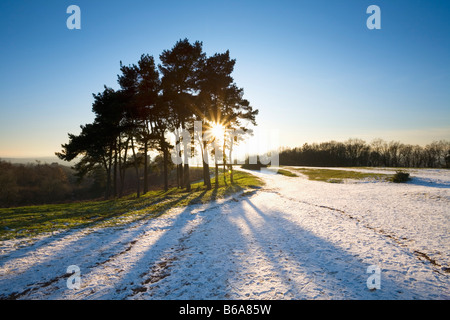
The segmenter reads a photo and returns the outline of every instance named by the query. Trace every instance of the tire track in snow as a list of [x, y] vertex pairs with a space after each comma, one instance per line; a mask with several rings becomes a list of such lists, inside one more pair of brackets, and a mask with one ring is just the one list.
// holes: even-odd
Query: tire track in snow
[[[35, 294], [39, 293], [41, 299], [52, 294], [52, 293], [61, 288], [57, 285], [61, 280], [65, 280], [70, 277], [71, 274], [63, 273], [49, 279], [35, 282], [25, 285], [26, 289], [18, 292], [16, 291], [9, 294], [0, 296], [0, 299], [9, 300], [25, 299], [32, 298], [34, 293]], [[87, 269], [89, 270], [103, 265], [130, 251], [133, 247], [143, 235], [138, 237], [138, 238], [126, 243], [119, 243], [120, 247], [115, 248], [119, 251], [121, 246], [126, 248], [122, 250], [114, 253], [106, 257], [100, 257], [103, 260], [99, 260], [98, 256], [94, 255], [84, 254], [82, 258], [84, 266], [83, 269]], [[53, 260], [59, 260], [56, 256]], [[93, 231], [90, 235], [95, 234]], [[65, 265], [70, 265], [66, 263]]]
[[422, 252], [410, 247], [406, 242], [411, 241], [405, 237], [399, 237], [393, 234], [387, 232], [382, 229], [374, 227], [363, 221], [359, 218], [352, 215], [348, 213], [343, 210], [328, 206], [313, 203], [302, 200], [284, 195], [275, 189], [267, 189], [265, 188], [260, 191], [276, 194], [282, 198], [292, 201], [300, 203], [319, 208], [330, 210], [330, 211], [339, 213], [342, 216], [355, 221], [365, 228], [373, 231], [378, 234], [382, 235], [390, 239], [400, 246], [408, 249], [410, 253], [414, 255], [419, 260], [423, 262], [426, 261], [430, 263], [434, 267], [433, 271], [443, 275], [446, 275], [450, 273], [450, 267], [441, 265], [434, 259], [430, 258], [428, 254]]
[[[244, 197], [254, 194], [256, 190], [245, 190], [240, 193], [234, 195], [224, 200], [219, 203], [207, 204], [205, 208], [197, 210], [190, 213], [198, 217], [196, 221], [185, 230], [182, 236], [178, 238], [177, 243], [165, 251], [155, 263], [150, 267], [148, 272], [141, 273], [140, 276], [141, 281], [139, 285], [134, 287], [131, 294], [127, 296], [127, 299], [144, 299], [144, 294], [152, 298], [153, 291], [161, 280], [171, 276], [173, 270], [172, 269], [177, 261], [181, 260], [186, 249], [188, 249], [186, 244], [193, 233], [197, 230], [199, 226], [208, 224], [214, 217], [208, 217], [207, 214], [211, 211], [221, 208], [223, 205], [234, 202], [239, 202], [238, 197]], [[167, 291], [165, 295], [170, 295], [171, 291]]]

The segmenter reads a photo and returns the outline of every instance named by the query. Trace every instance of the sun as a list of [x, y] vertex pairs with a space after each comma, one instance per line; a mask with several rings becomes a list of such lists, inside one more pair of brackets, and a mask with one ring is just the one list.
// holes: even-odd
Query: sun
[[223, 125], [219, 123], [212, 123], [210, 131], [213, 137], [217, 139], [223, 139], [225, 133], [225, 129]]

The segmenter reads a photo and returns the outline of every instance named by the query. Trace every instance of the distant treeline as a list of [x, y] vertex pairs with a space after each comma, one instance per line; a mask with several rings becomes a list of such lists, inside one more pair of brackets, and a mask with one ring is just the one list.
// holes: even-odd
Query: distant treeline
[[332, 141], [320, 143], [305, 144], [301, 147], [295, 148], [283, 148], [280, 152], [280, 165], [286, 165], [309, 166], [356, 166], [391, 167], [443, 168], [450, 168], [450, 141], [436, 141], [424, 146], [406, 144], [396, 141], [392, 141], [388, 142], [378, 138], [370, 143], [367, 143], [360, 139], [350, 139], [344, 142], [340, 142]]
[[[39, 162], [26, 164], [14, 164], [0, 160], [0, 207], [5, 207], [59, 203], [70, 202], [84, 200], [90, 200], [104, 197], [105, 187], [107, 180], [104, 170], [100, 168], [91, 172], [87, 175], [80, 179], [75, 170], [67, 166], [60, 165], [56, 163], [48, 164], [43, 164]], [[160, 189], [164, 182], [164, 178], [162, 172], [162, 159], [158, 156], [153, 161], [149, 161], [149, 178], [150, 176], [149, 188], [156, 188]], [[137, 183], [132, 163], [127, 163], [128, 167], [124, 176], [124, 194], [130, 194], [135, 192], [135, 187]], [[203, 169], [193, 167], [189, 169], [192, 181], [200, 180], [203, 176]], [[176, 173], [173, 166], [169, 169], [169, 185], [176, 185]]]

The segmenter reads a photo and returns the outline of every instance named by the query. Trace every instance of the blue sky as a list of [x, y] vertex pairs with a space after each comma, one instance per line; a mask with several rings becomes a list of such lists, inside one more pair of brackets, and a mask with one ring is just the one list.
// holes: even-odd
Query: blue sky
[[[158, 57], [163, 50], [170, 49], [180, 38], [203, 42], [205, 52], [209, 55], [227, 50], [237, 62], [234, 74], [235, 83], [245, 89], [245, 96], [260, 113], [257, 120], [261, 130], [278, 130], [281, 146], [299, 146], [303, 143], [361, 138], [369, 142], [376, 137], [423, 145], [434, 140], [450, 139], [450, 1], [361, 0], [231, 1], [143, 1], [139, 0], [121, 1], [41, 1], [1, 0], [0, 5], [0, 157], [20, 157], [51, 156], [68, 140], [67, 133], [79, 133], [79, 126], [92, 121], [92, 93], [99, 93], [105, 85], [116, 88], [120, 60], [125, 64], [136, 63], [143, 52]], [[73, 3], [81, 8], [81, 30], [68, 30], [66, 8]], [[366, 8], [373, 3], [381, 8], [381, 30], [368, 30]]]

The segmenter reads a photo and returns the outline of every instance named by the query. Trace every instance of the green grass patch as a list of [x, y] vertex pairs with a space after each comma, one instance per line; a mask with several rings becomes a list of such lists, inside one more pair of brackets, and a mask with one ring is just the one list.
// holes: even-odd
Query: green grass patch
[[123, 225], [132, 221], [155, 218], [175, 207], [181, 207], [193, 204], [206, 203], [221, 198], [229, 196], [237, 192], [262, 186], [263, 182], [258, 178], [248, 173], [235, 171], [233, 175], [234, 179], [234, 184], [223, 185], [223, 175], [219, 176], [220, 188], [214, 189], [214, 177], [212, 181], [213, 188], [208, 190], [203, 186], [203, 182], [196, 183], [191, 185], [192, 192], [187, 192], [182, 189], [172, 188], [166, 192], [159, 190], [149, 192], [137, 199], [135, 194], [118, 199], [99, 201], [91, 201], [71, 203], [8, 208], [0, 208], [0, 241], [20, 237], [29, 237], [44, 233], [58, 231], [73, 228], [79, 228], [95, 226], [103, 227]]
[[298, 175], [288, 170], [283, 169], [279, 169], [277, 173], [285, 176], [292, 177], [298, 177]]
[[294, 168], [298, 171], [307, 176], [309, 180], [317, 181], [321, 181], [331, 183], [343, 183], [346, 179], [361, 180], [367, 180], [365, 179], [384, 181], [390, 181], [393, 175], [388, 174], [374, 173], [359, 172], [355, 171], [334, 169], [323, 169], [301, 168]]

